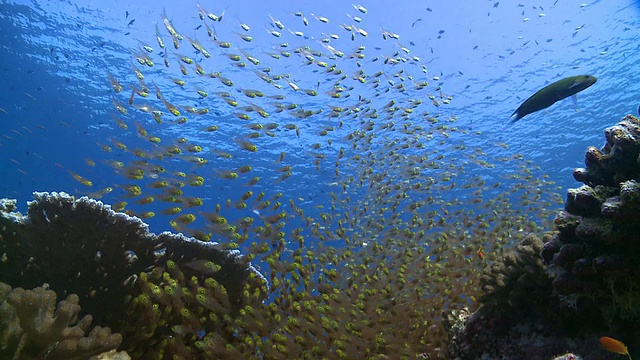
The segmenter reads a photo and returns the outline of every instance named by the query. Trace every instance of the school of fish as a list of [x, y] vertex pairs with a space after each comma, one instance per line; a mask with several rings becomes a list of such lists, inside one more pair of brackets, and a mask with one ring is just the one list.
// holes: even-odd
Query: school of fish
[[[445, 310], [464, 306], [473, 307], [479, 292], [479, 273], [486, 262], [496, 260], [507, 247], [530, 232], [545, 228], [562, 200], [540, 167], [510, 150], [508, 145], [490, 138], [485, 142], [501, 156], [488, 156], [486, 149], [466, 145], [466, 140], [484, 135], [456, 125], [457, 117], [446, 108], [452, 100], [439, 76], [431, 74], [424, 60], [401, 42], [401, 36], [384, 27], [367, 24], [367, 8], [354, 3], [347, 23], [300, 11], [281, 18], [267, 15], [265, 25], [244, 23], [241, 19], [197, 7], [200, 26], [189, 31], [175, 27], [169, 14], [146, 26], [155, 33], [156, 43], [137, 42], [127, 69], [108, 69], [104, 84], [111, 87], [112, 125], [120, 134], [98, 144], [105, 158], [86, 158], [87, 172], [68, 172], [84, 188], [79, 192], [96, 198], [116, 196], [112, 208], [145, 219], [164, 218], [173, 229], [204, 241], [218, 241], [245, 254], [270, 280], [269, 320], [243, 322], [249, 332], [269, 325], [274, 347], [262, 346], [260, 353], [267, 358], [350, 354], [372, 355], [373, 347], [377, 353], [435, 356], [442, 353], [447, 335], [438, 320]], [[120, 180], [98, 186], [102, 182], [87, 175], [96, 166], [110, 166]], [[323, 338], [327, 347], [305, 352], [311, 341], [304, 337]], [[367, 46], [370, 37], [382, 37], [385, 48]], [[314, 308], [304, 317], [295, 308], [310, 306]], [[513, 171], [493, 172], [496, 165]], [[248, 348], [260, 347], [255, 342], [243, 344]], [[304, 191], [293, 183], [308, 183]]]

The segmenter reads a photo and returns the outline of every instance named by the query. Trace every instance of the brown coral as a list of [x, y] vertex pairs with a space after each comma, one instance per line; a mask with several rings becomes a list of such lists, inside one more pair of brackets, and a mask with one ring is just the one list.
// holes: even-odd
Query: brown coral
[[[524, 304], [529, 303], [533, 297], [546, 297], [550, 295], [549, 281], [540, 253], [543, 246], [543, 240], [531, 234], [516, 245], [515, 251], [507, 252], [500, 261], [495, 262], [485, 269], [481, 281], [484, 293], [481, 301], [496, 301], [505, 306], [510, 306], [516, 311], [522, 309]], [[547, 241], [552, 235], [546, 234]]]
[[0, 297], [3, 301], [0, 305], [0, 331], [1, 337], [0, 358], [29, 359], [94, 359], [96, 355], [115, 349], [120, 345], [123, 337], [119, 334], [112, 334], [109, 328], [103, 328], [95, 325], [87, 335], [92, 322], [92, 317], [88, 314], [79, 319], [80, 308], [78, 295], [71, 294], [64, 300], [60, 301], [56, 307], [56, 293], [45, 286], [29, 290], [18, 288], [12, 289], [8, 284], [0, 283]]

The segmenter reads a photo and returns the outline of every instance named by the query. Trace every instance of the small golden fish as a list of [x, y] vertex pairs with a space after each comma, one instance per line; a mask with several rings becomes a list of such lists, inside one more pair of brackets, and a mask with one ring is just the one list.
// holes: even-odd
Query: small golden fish
[[122, 85], [120, 85], [116, 79], [112, 77], [113, 76], [108, 73], [107, 72], [107, 76], [111, 84], [112, 89], [117, 93], [121, 92], [123, 89]]
[[630, 360], [632, 360], [627, 348], [625, 344], [618, 340], [608, 337], [601, 337], [599, 340], [600, 344], [608, 351], [623, 355], [627, 355]]
[[93, 185], [92, 181], [89, 180], [71, 171], [68, 172], [70, 173], [75, 180], [86, 186], [93, 186]]

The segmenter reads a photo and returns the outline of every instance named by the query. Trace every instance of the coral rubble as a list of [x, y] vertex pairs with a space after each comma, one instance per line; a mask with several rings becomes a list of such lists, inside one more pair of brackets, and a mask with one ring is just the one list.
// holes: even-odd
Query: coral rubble
[[505, 254], [501, 262], [496, 262], [486, 269], [483, 279], [484, 305], [473, 315], [461, 317], [450, 325], [452, 336], [450, 355], [463, 359], [470, 359], [483, 354], [493, 357], [512, 358], [547, 358], [568, 351], [590, 355], [583, 358], [613, 358], [596, 346], [598, 337], [607, 334], [629, 342], [640, 337], [640, 330], [636, 322], [640, 317], [640, 264], [637, 260], [640, 248], [637, 236], [640, 229], [640, 119], [628, 114], [616, 125], [605, 130], [606, 143], [601, 150], [589, 146], [585, 158], [586, 168], [576, 169], [573, 174], [575, 179], [585, 184], [579, 188], [568, 190], [564, 210], [560, 211], [555, 220], [556, 231], [541, 241], [529, 237], [517, 245], [515, 251]]
[[45, 286], [29, 290], [18, 288], [13, 289], [6, 284], [0, 282], [0, 358], [27, 359], [98, 359], [100, 354], [113, 350], [120, 345], [123, 337], [119, 334], [112, 334], [109, 328], [104, 328], [96, 326], [87, 334], [93, 318], [88, 314], [79, 319], [80, 308], [78, 295], [72, 294], [68, 295], [66, 299], [59, 302], [56, 309], [56, 293]]
[[[153, 337], [166, 337], [165, 328], [172, 334], [185, 323], [194, 324], [193, 317], [185, 316], [188, 312], [196, 313], [196, 308], [202, 308], [201, 302], [222, 302], [225, 306], [216, 307], [219, 316], [227, 315], [247, 304], [258, 303], [267, 295], [267, 281], [236, 251], [225, 250], [213, 242], [203, 242], [167, 232], [157, 235], [148, 232], [147, 225], [140, 220], [114, 211], [100, 202], [84, 197], [78, 199], [63, 193], [34, 193], [35, 200], [28, 203], [28, 216], [13, 212], [16, 202], [3, 201], [0, 206], [0, 280], [12, 285], [33, 288], [45, 282], [62, 297], [77, 293], [85, 313], [92, 314], [96, 323], [109, 326], [124, 335], [123, 347], [128, 350], [137, 347], [136, 341]], [[144, 315], [146, 311], [169, 311], [167, 306], [177, 309], [173, 324], [149, 324], [156, 318]], [[205, 330], [197, 326], [193, 331]], [[135, 350], [131, 355], [140, 355]]]

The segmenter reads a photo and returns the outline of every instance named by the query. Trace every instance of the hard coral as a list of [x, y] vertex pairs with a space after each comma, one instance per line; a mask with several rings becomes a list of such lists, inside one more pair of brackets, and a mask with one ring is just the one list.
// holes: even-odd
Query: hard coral
[[[162, 285], [162, 292], [179, 291], [172, 301], [177, 315], [170, 319], [170, 326], [189, 324], [195, 329], [184, 334], [183, 338], [193, 338], [193, 332], [204, 330], [193, 325], [187, 312], [197, 313], [202, 306], [197, 299], [204, 297], [203, 301], [221, 301], [226, 305], [219, 308], [218, 317], [234, 312], [246, 305], [260, 303], [266, 295], [267, 281], [236, 251], [223, 250], [216, 242], [205, 242], [166, 232], [159, 235], [149, 233], [147, 226], [140, 220], [111, 210], [109, 206], [85, 197], [78, 199], [63, 193], [34, 193], [35, 201], [29, 202], [28, 217], [10, 211], [14, 209], [11, 202], [4, 202], [0, 212], [0, 254], [4, 255], [0, 267], [0, 280], [17, 286], [30, 287], [46, 282], [60, 294], [79, 294], [84, 310], [94, 315], [96, 321], [124, 334], [124, 348], [136, 355], [140, 339], [154, 339], [144, 347], [158, 353], [162, 339], [172, 335], [180, 341], [181, 333], [151, 322], [154, 317], [144, 316], [143, 310], [164, 311], [170, 298], [161, 296], [157, 289]], [[196, 292], [207, 282], [217, 284], [218, 293], [213, 294]], [[156, 285], [149, 288], [148, 276]]]
[[[640, 250], [640, 243], [635, 240], [640, 229], [640, 187], [637, 182], [640, 178], [640, 165], [637, 160], [640, 153], [640, 120], [629, 114], [618, 124], [605, 130], [606, 145], [600, 150], [590, 147], [587, 151], [584, 169], [576, 169], [576, 179], [586, 184], [580, 188], [569, 190], [565, 211], [555, 220], [560, 232], [554, 242], [554, 248], [543, 255], [547, 263], [553, 268], [557, 275], [553, 287], [560, 294], [574, 298], [586, 298], [598, 305], [599, 312], [612, 323], [622, 320], [640, 317], [640, 297], [634, 284], [640, 281], [640, 268], [636, 260]], [[571, 219], [570, 223], [562, 219]]]
[[606, 143], [600, 151], [591, 146], [587, 151], [585, 158], [586, 168], [579, 168], [574, 170], [574, 177], [576, 180], [593, 187], [597, 185], [612, 186], [616, 186], [621, 182], [631, 179], [637, 179], [640, 175], [640, 167], [637, 162], [638, 156], [640, 153], [640, 144], [637, 142], [640, 137], [640, 124], [639, 119], [631, 115], [627, 115], [616, 125], [605, 130]]
[[[597, 353], [598, 347], [592, 337], [581, 334], [577, 331], [584, 322], [576, 316], [574, 309], [562, 305], [570, 303], [573, 299], [569, 297], [560, 297], [559, 283], [567, 280], [561, 276], [551, 280], [555, 274], [546, 267], [541, 256], [557, 236], [555, 232], [548, 232], [540, 239], [534, 235], [529, 235], [503, 256], [501, 260], [495, 262], [485, 269], [481, 280], [485, 293], [481, 298], [482, 306], [475, 312], [467, 316], [456, 316], [454, 321], [445, 322], [450, 334], [449, 357], [457, 359], [499, 358], [508, 359], [550, 359], [559, 354], [568, 350], [579, 351], [586, 353]], [[571, 281], [566, 286], [576, 286], [576, 282]], [[596, 317], [591, 317], [586, 321], [595, 321]]]
[[[450, 355], [464, 359], [483, 355], [506, 358], [549, 358], [552, 354], [568, 350], [596, 353], [595, 340], [604, 332], [624, 340], [637, 339], [640, 332], [637, 321], [640, 316], [640, 267], [637, 261], [640, 250], [637, 235], [640, 229], [640, 120], [629, 114], [618, 124], [605, 130], [606, 145], [600, 150], [594, 147], [588, 148], [585, 158], [586, 167], [574, 170], [574, 177], [586, 185], [568, 191], [564, 211], [560, 211], [555, 220], [556, 232], [543, 243], [535, 242], [534, 251], [522, 252], [520, 246], [486, 269], [482, 281], [485, 294], [482, 298], [484, 305], [475, 313], [468, 317], [462, 330], [453, 331]], [[536, 271], [524, 271], [526, 264], [533, 265]], [[607, 358], [603, 353], [594, 358]], [[549, 276], [532, 276], [545, 273]], [[517, 348], [512, 345], [521, 342]]]
[[450, 358], [468, 359], [487, 358], [549, 358], [553, 355], [565, 350], [566, 343], [553, 344], [554, 326], [556, 322], [552, 319], [554, 315], [549, 313], [549, 309], [556, 309], [557, 301], [553, 295], [550, 278], [540, 254], [544, 243], [550, 241], [554, 233], [546, 233], [542, 239], [531, 234], [518, 243], [512, 251], [506, 252], [502, 258], [485, 268], [481, 281], [484, 293], [481, 299], [482, 306], [474, 313], [467, 317], [461, 317], [449, 330], [452, 339], [448, 347]]
[[97, 359], [97, 355], [107, 351], [113, 350], [120, 345], [123, 337], [119, 334], [112, 334], [109, 328], [103, 328], [96, 326], [86, 335], [93, 318], [89, 315], [78, 318], [80, 312], [79, 299], [77, 295], [71, 294], [64, 300], [60, 301], [56, 307], [56, 293], [45, 286], [29, 290], [18, 288], [12, 289], [8, 284], [0, 283], [0, 344], [0, 358], [27, 359]]
[[[532, 298], [544, 298], [550, 295], [549, 279], [540, 254], [544, 242], [532, 233], [516, 245], [515, 251], [506, 253], [501, 261], [495, 262], [489, 267], [485, 268], [484, 273], [481, 279], [483, 289], [485, 293], [481, 299], [482, 302], [490, 301], [499, 303], [503, 306], [511, 306], [515, 311], [519, 311], [527, 306], [523, 306], [530, 302]], [[547, 240], [551, 237], [547, 235]]]

